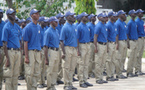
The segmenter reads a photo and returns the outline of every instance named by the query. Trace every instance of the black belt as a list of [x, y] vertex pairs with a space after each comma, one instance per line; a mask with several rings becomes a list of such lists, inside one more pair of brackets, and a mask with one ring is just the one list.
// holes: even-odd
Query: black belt
[[83, 44], [89, 44], [91, 42], [87, 42], [85, 43], [80, 43]]
[[33, 49], [31, 50], [34, 51], [39, 52], [41, 50]]
[[92, 40], [90, 43], [94, 43]]
[[106, 45], [108, 43], [99, 42], [98, 43], [102, 45]]
[[141, 38], [145, 38], [143, 37], [138, 37]]
[[109, 43], [116, 44], [116, 42], [110, 41], [108, 41]]
[[126, 40], [118, 40], [121, 41], [128, 41]]
[[132, 41], [138, 41], [136, 40], [128, 39]]
[[59, 48], [49, 47], [47, 48], [50, 49], [57, 51], [59, 50]]
[[1, 49], [3, 46], [0, 46]]
[[7, 50], [15, 50], [19, 51], [21, 49], [17, 48], [7, 48]]

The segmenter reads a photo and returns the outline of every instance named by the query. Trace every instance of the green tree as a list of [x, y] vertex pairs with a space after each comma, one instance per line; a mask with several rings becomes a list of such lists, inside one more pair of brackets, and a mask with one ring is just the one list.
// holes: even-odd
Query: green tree
[[94, 13], [92, 14], [96, 14], [95, 1], [99, 1], [97, 0], [75, 0], [76, 6], [75, 10], [76, 14], [81, 14], [79, 13], [85, 12], [89, 14]]
[[[15, 2], [11, 2], [14, 0], [4, 0], [6, 1], [6, 4], [4, 6], [15, 9], [17, 11], [16, 15], [20, 18], [25, 18], [29, 17], [29, 13], [32, 8], [37, 8], [35, 9], [41, 10], [41, 11], [40, 15], [49, 17], [52, 16], [53, 16], [61, 12], [62, 13], [64, 13], [64, 9], [65, 10], [71, 7], [71, 3], [75, 1], [73, 0], [15, 0], [13, 1]], [[67, 6], [65, 7], [63, 7], [63, 3], [65, 2], [69, 2]], [[2, 3], [1, 2], [0, 6], [4, 5]]]

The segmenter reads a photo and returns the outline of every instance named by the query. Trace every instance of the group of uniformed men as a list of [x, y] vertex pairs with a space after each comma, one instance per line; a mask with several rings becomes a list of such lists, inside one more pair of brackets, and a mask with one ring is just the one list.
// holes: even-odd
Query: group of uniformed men
[[[90, 77], [95, 77], [98, 84], [109, 83], [106, 81], [116, 81], [119, 79], [124, 79], [128, 77], [133, 77], [145, 74], [141, 72], [142, 61], [141, 61], [144, 48], [144, 38], [145, 34], [144, 29], [144, 23], [142, 19], [144, 10], [139, 9], [136, 11], [131, 9], [128, 14], [129, 14], [131, 18], [127, 25], [125, 22], [126, 20], [126, 13], [122, 10], [115, 12], [112, 11], [107, 14], [105, 13], [100, 13], [97, 17], [99, 21], [96, 25], [96, 15], [92, 14], [88, 15], [88, 14], [84, 12], [76, 16], [74, 15], [76, 14], [69, 11], [64, 14], [59, 13], [58, 15], [50, 17], [49, 19], [44, 17], [40, 17], [40, 11], [33, 8], [30, 12], [30, 17], [26, 20], [19, 20], [15, 15], [16, 11], [10, 8], [6, 12], [8, 20], [6, 22], [2, 21], [3, 15], [3, 11], [4, 10], [0, 9], [0, 90], [2, 89], [2, 82], [5, 78], [5, 90], [17, 90], [18, 80], [18, 75], [20, 80], [25, 78], [27, 90], [37, 90], [37, 87], [42, 88], [47, 87], [47, 90], [56, 90], [55, 85], [58, 84], [63, 83], [61, 80], [63, 76], [64, 83], [64, 90], [77, 90], [77, 88], [73, 86], [72, 81], [77, 81], [77, 79], [73, 78], [74, 75], [77, 71], [80, 88], [86, 88], [93, 85], [86, 80]], [[121, 73], [125, 70], [124, 66], [127, 53], [127, 47], [128, 49], [128, 58], [127, 73], [127, 77]], [[107, 80], [103, 80], [103, 73], [105, 70], [107, 74], [106, 79]], [[47, 80], [47, 85], [45, 83], [45, 76]], [[77, 20], [77, 24], [74, 24], [76, 21]], [[137, 15], [137, 19], [135, 19]]]

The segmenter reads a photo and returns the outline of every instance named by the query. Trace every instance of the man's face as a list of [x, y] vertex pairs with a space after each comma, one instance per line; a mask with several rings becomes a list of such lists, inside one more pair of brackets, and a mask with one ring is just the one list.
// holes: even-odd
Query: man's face
[[96, 20], [96, 16], [95, 16], [91, 18], [91, 21], [95, 22]]
[[4, 18], [3, 17], [3, 13], [1, 11], [0, 13], [0, 19]]
[[143, 13], [138, 13], [138, 17], [143, 17]]
[[115, 16], [112, 16], [110, 17], [111, 21], [115, 22], [116, 20]]
[[26, 26], [26, 22], [22, 22], [21, 25], [22, 29], [23, 28]]
[[133, 18], [137, 17], [136, 16], [136, 14], [131, 14], [130, 16]]
[[109, 21], [108, 20], [108, 17], [105, 17], [105, 22]]
[[82, 21], [84, 22], [88, 22], [88, 16], [84, 16], [83, 18], [82, 16]]
[[8, 14], [7, 16], [10, 21], [15, 21], [15, 13], [11, 13], [13, 14]]
[[121, 14], [120, 17], [123, 21], [126, 21], [126, 14]]
[[69, 15], [66, 19], [70, 22], [74, 23], [75, 22], [75, 18], [74, 15]]
[[54, 27], [57, 27], [58, 23], [57, 21], [53, 21], [49, 23]]
[[43, 21], [40, 22], [40, 23], [42, 27], [45, 27], [46, 25], [47, 24]]
[[39, 21], [39, 17], [40, 15], [38, 11], [37, 13], [35, 13], [31, 15], [32, 19], [37, 21], [38, 19]]
[[104, 17], [100, 17], [100, 21], [105, 22], [106, 22], [106, 18]]
[[64, 17], [57, 18], [59, 19], [59, 24], [62, 24], [64, 21]]

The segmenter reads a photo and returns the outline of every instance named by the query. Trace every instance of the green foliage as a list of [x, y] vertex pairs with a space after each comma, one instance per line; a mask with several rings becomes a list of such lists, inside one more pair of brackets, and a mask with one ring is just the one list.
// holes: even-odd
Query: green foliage
[[95, 1], [99, 1], [97, 0], [75, 0], [76, 6], [75, 10], [76, 14], [82, 14], [80, 13], [85, 12], [89, 14], [90, 14], [94, 13], [92, 14], [96, 14]]
[[[13, 3], [14, 8], [15, 7], [14, 9], [18, 12], [16, 14], [21, 20], [21, 18], [25, 18], [29, 17], [29, 13], [32, 8], [37, 8], [35, 9], [41, 10], [41, 11], [40, 15], [42, 16], [46, 16], [48, 17], [53, 16], [59, 13], [64, 13], [64, 9], [65, 11], [66, 9], [71, 7], [71, 3], [75, 1], [73, 0], [14, 0], [17, 1]], [[65, 2], [68, 1], [69, 3], [67, 7], [63, 7], [63, 3]], [[1, 3], [0, 5], [1, 7]], [[25, 10], [22, 10], [23, 9]]]

